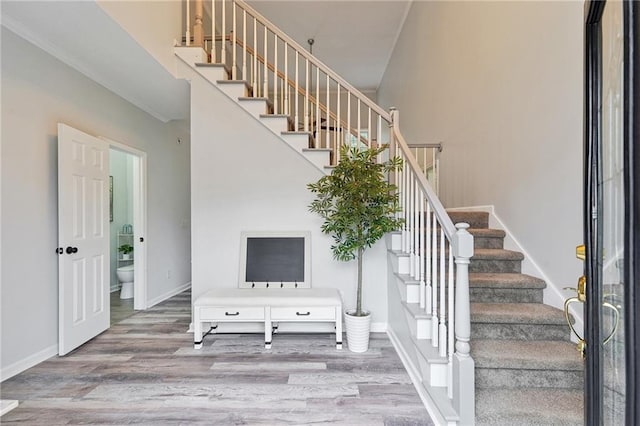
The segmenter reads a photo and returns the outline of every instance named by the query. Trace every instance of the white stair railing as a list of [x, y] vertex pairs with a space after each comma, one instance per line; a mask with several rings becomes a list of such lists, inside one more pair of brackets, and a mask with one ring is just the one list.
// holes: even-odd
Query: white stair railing
[[[419, 305], [431, 319], [430, 335], [431, 343], [448, 363], [447, 385], [449, 397], [460, 416], [461, 424], [473, 424], [474, 408], [474, 364], [470, 354], [469, 262], [473, 254], [473, 238], [467, 231], [468, 225], [463, 223], [454, 225], [429, 182], [422, 167], [400, 132], [397, 111], [387, 112], [343, 79], [242, 0], [211, 0], [211, 59], [231, 69], [232, 79], [246, 81], [252, 88], [253, 96], [268, 98], [273, 105], [273, 112], [291, 117], [293, 130], [307, 132], [313, 136], [313, 147], [331, 149], [333, 165], [339, 161], [339, 148], [343, 143], [370, 147], [384, 143], [390, 145], [390, 154], [400, 156], [405, 166], [393, 176], [401, 198], [401, 215], [404, 220], [402, 232], [402, 249], [410, 257], [410, 275], [421, 283]], [[438, 168], [434, 150], [432, 166]], [[186, 39], [190, 40], [190, 31], [187, 25]]]

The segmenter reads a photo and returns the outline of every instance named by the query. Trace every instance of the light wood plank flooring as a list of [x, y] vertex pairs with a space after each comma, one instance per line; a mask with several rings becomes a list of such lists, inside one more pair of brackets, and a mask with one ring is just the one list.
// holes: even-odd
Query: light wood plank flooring
[[120, 291], [110, 292], [110, 324], [113, 325], [129, 317], [134, 314], [133, 304], [134, 300], [133, 298], [127, 299], [120, 299]]
[[354, 354], [347, 349], [335, 350], [334, 337], [324, 334], [307, 336], [288, 334], [275, 335], [272, 350], [264, 350], [262, 335], [209, 335], [202, 350], [193, 350], [192, 334], [186, 332], [190, 321], [190, 292], [187, 291], [146, 311], [136, 313], [114, 325], [107, 331], [65, 357], [54, 357], [2, 383], [1, 398], [21, 400], [19, 407], [2, 417], [1, 424], [50, 425], [70, 424], [227, 425], [306, 425], [312, 424], [409, 426], [433, 425], [388, 338], [383, 334], [372, 334], [371, 349], [366, 354]]

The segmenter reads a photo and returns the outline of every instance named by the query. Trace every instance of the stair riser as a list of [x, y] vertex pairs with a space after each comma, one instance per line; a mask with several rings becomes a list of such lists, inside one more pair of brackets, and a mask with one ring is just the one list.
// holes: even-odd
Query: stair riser
[[246, 100], [242, 99], [238, 101], [241, 106], [248, 112], [255, 117], [258, 118], [262, 115], [267, 113], [267, 102], [263, 100]]
[[564, 325], [546, 324], [512, 324], [490, 323], [471, 323], [471, 333], [472, 339], [520, 340], [558, 340], [569, 341], [569, 336], [568, 326]]
[[553, 388], [576, 389], [582, 389], [584, 384], [582, 371], [552, 370], [507, 369], [480, 368], [476, 366], [475, 375], [475, 379], [476, 387], [481, 388]]
[[454, 224], [461, 222], [468, 223], [470, 226], [470, 228], [488, 228], [489, 213], [484, 212], [448, 212]]
[[447, 369], [447, 364], [431, 364], [426, 361], [418, 349], [415, 350], [418, 352], [418, 360], [420, 369], [422, 374], [422, 378], [423, 382], [427, 383], [431, 386], [446, 386], [446, 379], [448, 374]]
[[470, 298], [471, 302], [493, 303], [543, 303], [543, 289], [514, 289], [492, 288], [471, 288], [470, 290]]
[[281, 136], [282, 132], [287, 131], [288, 125], [287, 117], [283, 117], [265, 116], [264, 115], [260, 117], [261, 122], [273, 132], [277, 135]]
[[504, 245], [504, 238], [494, 237], [482, 237], [474, 236], [474, 248], [479, 249], [477, 248], [483, 249], [481, 248], [490, 249], [503, 249]]
[[249, 96], [248, 90], [244, 83], [222, 83], [217, 86], [232, 99], [236, 99], [241, 97], [245, 97]]
[[521, 260], [505, 260], [483, 259], [474, 259], [472, 258], [469, 269], [470, 272], [506, 273], [521, 273]]

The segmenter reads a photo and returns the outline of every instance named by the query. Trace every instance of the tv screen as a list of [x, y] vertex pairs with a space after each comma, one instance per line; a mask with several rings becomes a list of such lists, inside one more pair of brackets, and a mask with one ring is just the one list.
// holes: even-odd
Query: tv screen
[[244, 233], [242, 241], [242, 268], [240, 282], [240, 287], [295, 287], [310, 287], [308, 282], [309, 260], [309, 237], [306, 233], [272, 234], [257, 235], [253, 233]]

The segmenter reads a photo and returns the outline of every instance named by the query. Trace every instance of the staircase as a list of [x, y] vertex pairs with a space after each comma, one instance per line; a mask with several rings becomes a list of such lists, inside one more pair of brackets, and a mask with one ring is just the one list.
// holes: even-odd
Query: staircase
[[[322, 173], [328, 173], [339, 160], [339, 147], [345, 143], [358, 143], [362, 146], [390, 145], [392, 154], [400, 157], [406, 166], [392, 177], [401, 196], [403, 230], [388, 237], [388, 301], [389, 335], [436, 422], [449, 425], [565, 425], [582, 424], [582, 362], [569, 339], [569, 332], [562, 312], [542, 303], [543, 281], [520, 273], [523, 254], [503, 249], [504, 231], [488, 229], [488, 212], [446, 212], [400, 133], [396, 111], [386, 112], [316, 59], [241, 0], [215, 1], [219, 13], [212, 20], [221, 35], [210, 38], [213, 44], [207, 53], [202, 47], [175, 47], [179, 76], [192, 81], [197, 78], [200, 89], [218, 90], [242, 108], [249, 119], [256, 120]], [[209, 63], [209, 58], [222, 58], [224, 63]]]
[[574, 343], [569, 342], [569, 331], [562, 311], [542, 304], [544, 284], [542, 280], [520, 273], [523, 254], [503, 249], [504, 231], [488, 229], [488, 212], [448, 212], [454, 222], [465, 222], [470, 224], [469, 232], [474, 235], [475, 249], [471, 264], [469, 277], [471, 304], [471, 352], [475, 362], [476, 408], [476, 425], [583, 425], [583, 365]]

